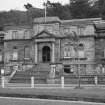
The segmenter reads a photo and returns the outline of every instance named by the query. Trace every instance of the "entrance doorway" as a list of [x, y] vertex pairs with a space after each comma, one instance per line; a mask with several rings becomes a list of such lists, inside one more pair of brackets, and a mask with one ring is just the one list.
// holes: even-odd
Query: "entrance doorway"
[[50, 62], [51, 59], [50, 54], [51, 52], [50, 47], [46, 46], [45, 45], [42, 49], [42, 61], [45, 62]]

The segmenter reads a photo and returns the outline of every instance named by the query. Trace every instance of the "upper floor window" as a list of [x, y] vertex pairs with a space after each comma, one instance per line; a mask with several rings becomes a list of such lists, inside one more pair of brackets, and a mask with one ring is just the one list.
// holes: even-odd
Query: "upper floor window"
[[79, 33], [80, 35], [84, 35], [84, 33], [85, 27], [80, 27], [79, 29]]
[[18, 31], [12, 31], [12, 39], [18, 39]]
[[85, 57], [84, 46], [81, 42], [78, 47], [78, 57], [80, 58], [84, 58]]
[[25, 46], [24, 49], [24, 58], [30, 58], [30, 50], [29, 46]]
[[75, 52], [74, 46], [71, 44], [65, 44], [64, 49], [64, 58], [74, 58], [76, 53]]
[[17, 60], [18, 58], [18, 54], [17, 47], [15, 45], [13, 48], [13, 52], [12, 56], [13, 60]]
[[2, 59], [3, 55], [1, 48], [0, 51], [0, 61], [4, 60]]
[[29, 30], [25, 30], [24, 33], [24, 39], [29, 39], [30, 37], [30, 31]]

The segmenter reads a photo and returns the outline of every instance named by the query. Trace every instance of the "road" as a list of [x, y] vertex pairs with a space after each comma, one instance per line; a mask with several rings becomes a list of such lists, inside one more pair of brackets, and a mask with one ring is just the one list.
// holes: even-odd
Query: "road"
[[39, 99], [25, 98], [20, 98], [6, 97], [0, 97], [0, 105], [105, 105], [105, 103], [93, 103], [89, 102], [75, 101], [65, 101], [61, 100], [63, 101], [59, 100], [53, 100]]

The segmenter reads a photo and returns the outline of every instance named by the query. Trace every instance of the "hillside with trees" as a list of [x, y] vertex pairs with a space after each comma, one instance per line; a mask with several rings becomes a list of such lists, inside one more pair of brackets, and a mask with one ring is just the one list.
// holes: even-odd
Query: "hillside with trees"
[[[55, 3], [51, 2], [48, 0], [46, 4], [44, 4], [43, 3], [44, 7], [46, 5], [47, 9], [47, 16], [57, 16], [61, 19], [75, 19], [88, 18], [92, 18], [103, 17], [101, 18], [105, 19], [105, 0], [70, 0], [70, 4], [64, 5], [63, 5], [58, 2]], [[3, 11], [1, 11], [0, 14], [0, 26], [10, 24], [21, 25], [32, 24], [33, 19], [37, 17], [41, 17], [44, 16], [44, 9], [35, 8], [32, 4], [28, 3], [24, 5], [24, 8], [26, 8], [26, 11], [13, 10], [7, 11], [9, 12]]]

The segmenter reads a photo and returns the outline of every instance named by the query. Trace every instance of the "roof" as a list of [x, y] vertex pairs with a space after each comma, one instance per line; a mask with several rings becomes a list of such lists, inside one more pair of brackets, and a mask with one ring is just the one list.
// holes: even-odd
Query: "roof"
[[90, 24], [94, 24], [94, 21], [100, 21], [102, 19], [100, 18], [88, 18], [84, 19], [78, 19], [66, 20], [62, 20], [62, 25], [85, 25], [88, 24], [86, 25]]
[[27, 29], [32, 29], [31, 26], [20, 26], [12, 25], [8, 25], [4, 27], [5, 32], [7, 30], [14, 30]]
[[34, 19], [34, 23], [47, 23], [57, 22], [61, 22], [61, 20], [57, 17], [46, 17], [46, 22], [45, 22], [45, 18], [43, 17], [39, 17], [41, 18], [36, 18]]

